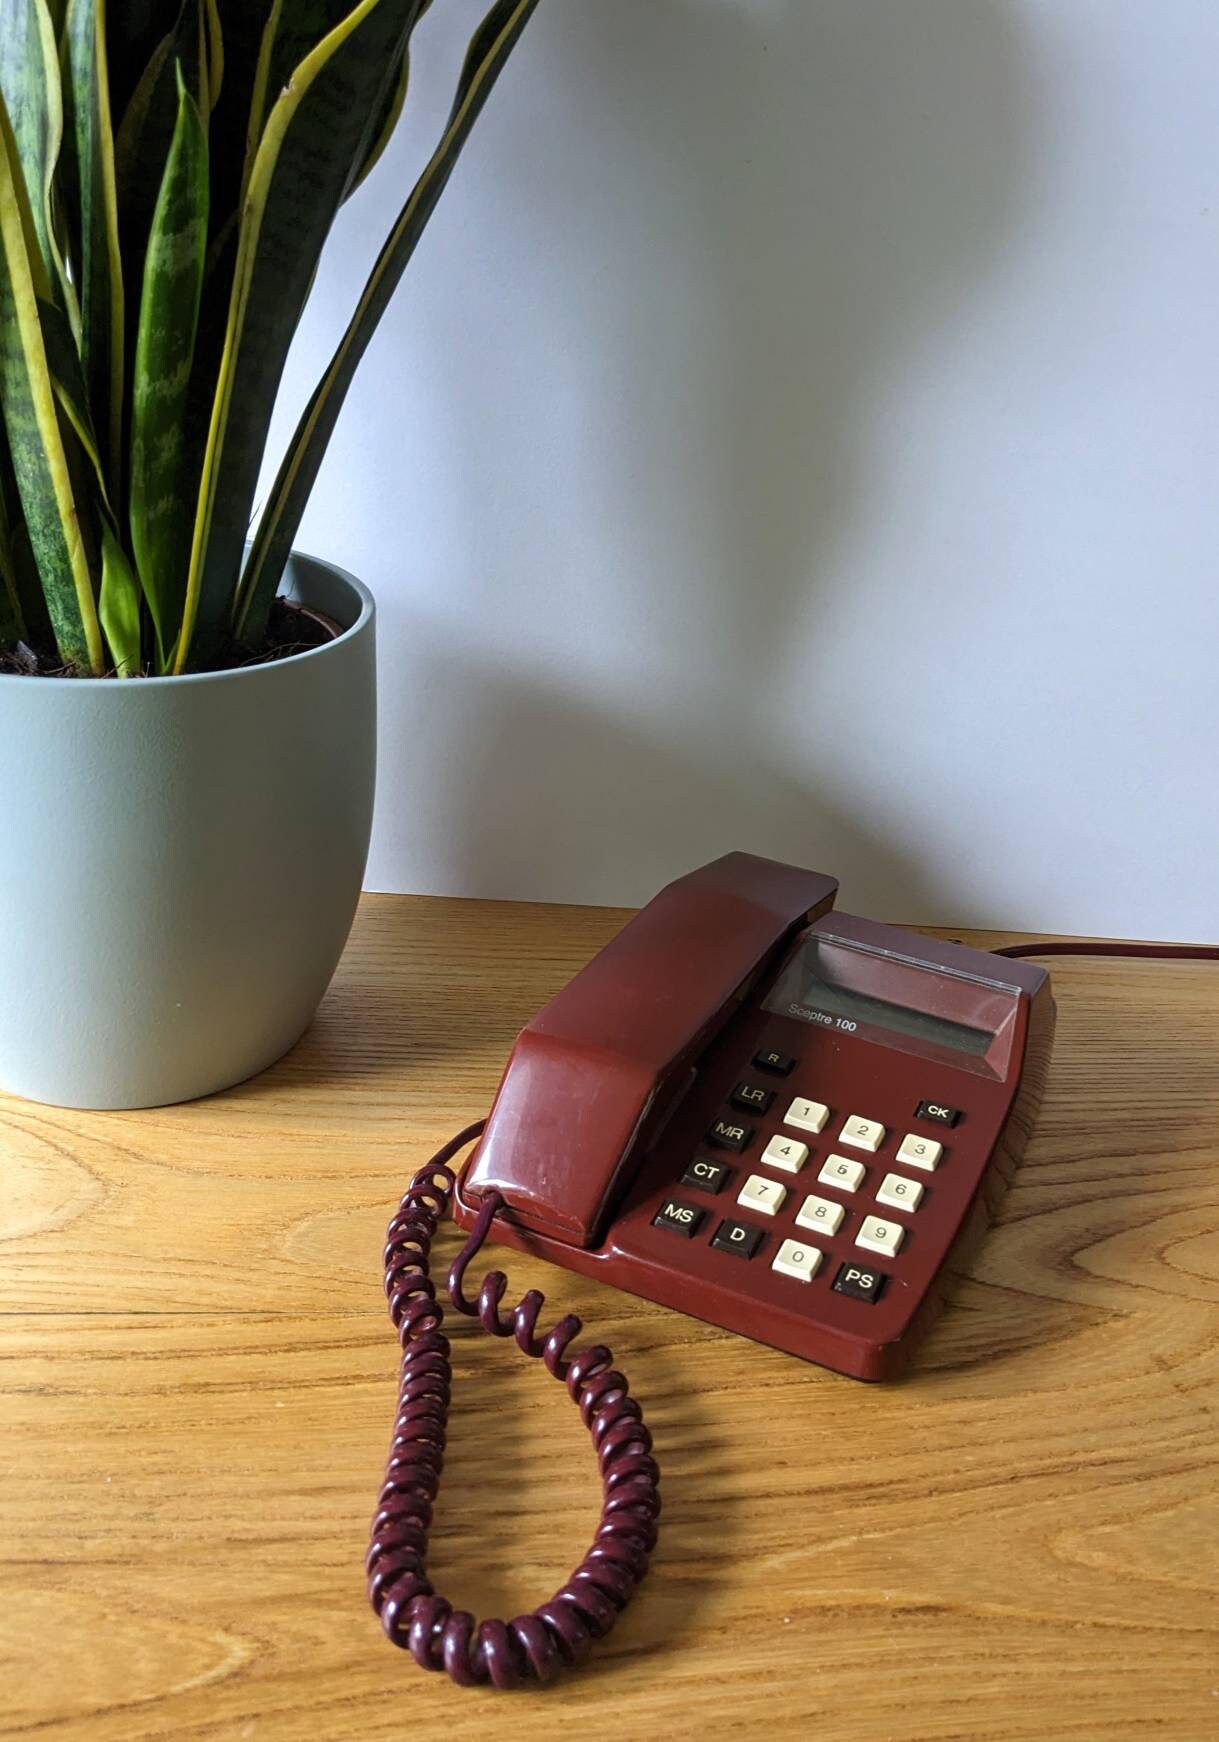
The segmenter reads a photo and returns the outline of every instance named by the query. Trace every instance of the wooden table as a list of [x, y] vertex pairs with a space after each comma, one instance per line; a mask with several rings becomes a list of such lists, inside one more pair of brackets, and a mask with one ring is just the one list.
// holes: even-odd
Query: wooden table
[[[515, 1030], [624, 920], [619, 911], [370, 897], [323, 1013], [296, 1052], [264, 1077], [203, 1103], [142, 1113], [78, 1114], [0, 1101], [0, 1734], [86, 1742], [250, 1738], [260, 1742], [392, 1742], [480, 1738], [819, 1737], [841, 1741], [1219, 1736], [1219, 973], [1207, 965], [1081, 960], [1054, 963], [1060, 1025], [1048, 1101], [1002, 1217], [908, 1381], [868, 1388], [528, 1260], [511, 1258], [513, 1286], [540, 1283], [613, 1345], [649, 1415], [663, 1468], [664, 1526], [652, 1573], [617, 1630], [584, 1671], [541, 1693], [462, 1692], [389, 1648], [365, 1605], [360, 1561], [392, 1416], [397, 1347], [384, 1318], [378, 1259], [387, 1215], [412, 1170], [452, 1131], [485, 1108]], [[586, 1440], [563, 1390], [509, 1347], [456, 1326], [457, 1396], [432, 1564], [441, 1589], [476, 1612], [514, 1614], [553, 1590], [585, 1547], [598, 1488]]]

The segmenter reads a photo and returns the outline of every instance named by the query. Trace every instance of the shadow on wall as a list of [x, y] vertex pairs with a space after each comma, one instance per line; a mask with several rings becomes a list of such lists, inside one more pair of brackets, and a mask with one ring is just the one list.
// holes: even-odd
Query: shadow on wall
[[[531, 46], [544, 84], [588, 99], [583, 134], [604, 143], [603, 170], [555, 168], [560, 198], [616, 213], [633, 197], [629, 174], [654, 172], [645, 231], [603, 297], [628, 325], [614, 340], [638, 361], [617, 395], [632, 419], [633, 455], [609, 454], [606, 469], [620, 479], [623, 607], [659, 681], [623, 703], [624, 716], [525, 668], [471, 669], [469, 651], [432, 644], [436, 624], [401, 623], [402, 645], [415, 648], [384, 711], [382, 827], [403, 832], [390, 857], [406, 860], [420, 812], [396, 822], [390, 793], [419, 785], [411, 716], [426, 707], [429, 739], [454, 746], [454, 786], [442, 796], [425, 792], [447, 891], [618, 902], [644, 899], [669, 876], [730, 845], [819, 865], [844, 877], [847, 905], [910, 921], [950, 910], [964, 924], [974, 912], [967, 865], [932, 896], [906, 832], [900, 838], [819, 745], [817, 677], [835, 657], [834, 557], [862, 521], [883, 513], [885, 480], [869, 474], [869, 440], [903, 414], [902, 378], [950, 340], [1016, 227], [1025, 170], [1030, 78], [1007, 5], [987, 0], [620, 0], [541, 11]], [[497, 499], [487, 511], [491, 453], [477, 371], [464, 371], [446, 415], [472, 611], [495, 594]], [[595, 336], [600, 309], [575, 308], [571, 320], [588, 324], [576, 351], [590, 444], [595, 444], [608, 383]], [[808, 686], [807, 728], [777, 733], [768, 701], [777, 683]], [[547, 219], [549, 281], [564, 274], [561, 215]], [[536, 558], [552, 575], [571, 574], [559, 534]], [[463, 186], [475, 227], [495, 189], [473, 179]], [[523, 208], [543, 193], [501, 185], [498, 197]], [[688, 504], [665, 494], [672, 478], [691, 480]], [[495, 178], [513, 175], [512, 153], [496, 161]], [[685, 452], [658, 451], [677, 431]], [[874, 674], [860, 672], [860, 709]], [[697, 274], [688, 320], [681, 304]]]

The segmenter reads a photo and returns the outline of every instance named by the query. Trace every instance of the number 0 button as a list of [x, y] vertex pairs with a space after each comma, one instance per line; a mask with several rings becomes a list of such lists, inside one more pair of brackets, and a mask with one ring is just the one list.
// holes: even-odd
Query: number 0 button
[[810, 1282], [816, 1274], [822, 1260], [822, 1252], [815, 1247], [803, 1246], [794, 1240], [788, 1239], [783, 1241], [772, 1263], [773, 1270], [802, 1282]]

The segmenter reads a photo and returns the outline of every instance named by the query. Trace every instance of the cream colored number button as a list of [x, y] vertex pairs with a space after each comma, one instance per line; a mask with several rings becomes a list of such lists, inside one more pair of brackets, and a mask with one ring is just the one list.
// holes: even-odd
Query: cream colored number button
[[936, 1140], [908, 1133], [904, 1138], [897, 1153], [897, 1160], [930, 1171], [936, 1168], [943, 1153], [943, 1144]]
[[816, 1247], [804, 1246], [795, 1241], [788, 1239], [783, 1241], [772, 1263], [773, 1270], [802, 1282], [810, 1282], [816, 1274], [822, 1260], [822, 1254]]
[[912, 1211], [917, 1208], [925, 1190], [921, 1183], [890, 1172], [885, 1177], [877, 1191], [876, 1198], [878, 1203], [895, 1209]]
[[762, 1162], [776, 1169], [790, 1173], [797, 1173], [808, 1159], [808, 1146], [798, 1141], [778, 1135], [770, 1140], [761, 1156]]
[[834, 1186], [839, 1189], [852, 1192], [858, 1189], [864, 1178], [866, 1170], [862, 1163], [850, 1158], [832, 1153], [822, 1167], [818, 1177], [820, 1183]]
[[856, 1237], [856, 1245], [891, 1257], [895, 1256], [901, 1247], [906, 1231], [901, 1225], [873, 1216], [866, 1216], [863, 1221]]
[[881, 1123], [856, 1115], [849, 1115], [840, 1134], [839, 1140], [850, 1145], [875, 1153], [884, 1139], [885, 1129]]
[[784, 1202], [787, 1188], [778, 1182], [751, 1174], [746, 1180], [738, 1195], [737, 1202], [744, 1207], [766, 1215], [774, 1215]]
[[798, 1226], [828, 1234], [836, 1233], [843, 1220], [846, 1211], [841, 1204], [815, 1195], [807, 1195], [795, 1218]]
[[791, 1103], [784, 1117], [784, 1123], [815, 1134], [820, 1133], [828, 1120], [829, 1110], [827, 1106], [807, 1099], [796, 1098]]

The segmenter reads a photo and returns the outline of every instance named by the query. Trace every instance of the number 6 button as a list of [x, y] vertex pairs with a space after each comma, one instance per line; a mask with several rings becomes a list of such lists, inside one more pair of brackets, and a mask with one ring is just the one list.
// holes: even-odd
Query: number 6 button
[[856, 1245], [892, 1257], [900, 1250], [906, 1230], [896, 1223], [884, 1221], [874, 1215], [864, 1218], [856, 1238]]
[[888, 1207], [912, 1211], [918, 1207], [925, 1189], [921, 1183], [890, 1172], [885, 1177], [876, 1193], [877, 1202]]

